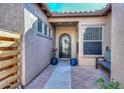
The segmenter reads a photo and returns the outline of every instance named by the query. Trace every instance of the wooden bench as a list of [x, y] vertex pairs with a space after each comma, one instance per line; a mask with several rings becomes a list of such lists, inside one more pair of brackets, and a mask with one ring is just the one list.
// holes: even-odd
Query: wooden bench
[[97, 69], [99, 65], [100, 65], [109, 70], [110, 72], [111, 68], [111, 52], [112, 51], [109, 50], [105, 51], [104, 56], [105, 57], [97, 57], [96, 60], [96, 69]]

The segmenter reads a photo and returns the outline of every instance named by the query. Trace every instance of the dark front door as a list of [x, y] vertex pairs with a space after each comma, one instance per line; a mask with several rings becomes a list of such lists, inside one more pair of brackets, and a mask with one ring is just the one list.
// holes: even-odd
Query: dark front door
[[69, 34], [64, 33], [64, 34], [61, 35], [59, 39], [59, 57], [62, 58], [70, 58], [71, 56], [71, 38]]

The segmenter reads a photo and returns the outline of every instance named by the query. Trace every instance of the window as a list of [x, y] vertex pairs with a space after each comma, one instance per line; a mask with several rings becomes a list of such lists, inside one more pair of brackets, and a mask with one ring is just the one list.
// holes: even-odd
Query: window
[[42, 24], [42, 34], [44, 34], [45, 23], [43, 21]]
[[41, 34], [43, 30], [42, 29], [42, 21], [38, 19], [38, 32], [41, 32]]
[[51, 29], [49, 29], [48, 33], [49, 31], [49, 36], [51, 39]]
[[37, 33], [41, 36], [48, 38], [52, 38], [52, 33], [51, 29], [46, 23], [39, 19], [38, 20], [38, 25], [37, 29], [38, 27], [38, 32], [40, 33]]
[[50, 28], [50, 38], [52, 38], [52, 30]]
[[45, 23], [44, 33], [47, 37], [47, 25]]
[[84, 46], [83, 51], [84, 49], [84, 55], [102, 55], [102, 27], [89, 27], [87, 28], [86, 29], [86, 30], [84, 34], [84, 39], [83, 37], [84, 41]]
[[49, 27], [47, 27], [47, 35], [49, 38]]

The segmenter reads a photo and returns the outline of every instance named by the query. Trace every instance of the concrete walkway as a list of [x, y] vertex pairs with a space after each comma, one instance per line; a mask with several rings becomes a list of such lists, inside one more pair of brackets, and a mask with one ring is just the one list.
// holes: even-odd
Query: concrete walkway
[[45, 84], [46, 84], [52, 74], [56, 67], [56, 66], [49, 65], [44, 71], [43, 71], [34, 79], [24, 88], [27, 89], [43, 89]]
[[105, 70], [98, 68], [100, 69], [95, 69], [95, 67], [85, 66], [80, 66], [82, 67], [76, 66], [72, 66], [72, 68], [69, 62], [70, 61], [59, 61], [59, 64], [57, 65], [50, 65], [43, 71], [33, 80], [24, 88], [29, 89], [71, 89], [69, 88], [74, 89], [96, 89], [98, 88], [95, 82], [96, 82], [96, 81], [100, 76], [104, 77], [106, 81], [109, 81], [110, 80], [109, 75], [110, 74], [104, 71]]
[[69, 63], [67, 61], [63, 62], [62, 61], [60, 62], [59, 63], [56, 67], [53, 73], [47, 82], [44, 87], [44, 89], [70, 89], [71, 87], [71, 67]]

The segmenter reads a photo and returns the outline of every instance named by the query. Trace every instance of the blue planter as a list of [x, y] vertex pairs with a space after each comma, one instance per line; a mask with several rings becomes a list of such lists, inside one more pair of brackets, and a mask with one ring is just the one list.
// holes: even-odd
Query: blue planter
[[51, 61], [52, 66], [53, 65], [57, 65], [58, 63], [58, 58], [52, 58]]
[[72, 66], [76, 66], [77, 64], [77, 59], [76, 58], [72, 58], [70, 59], [70, 63]]

